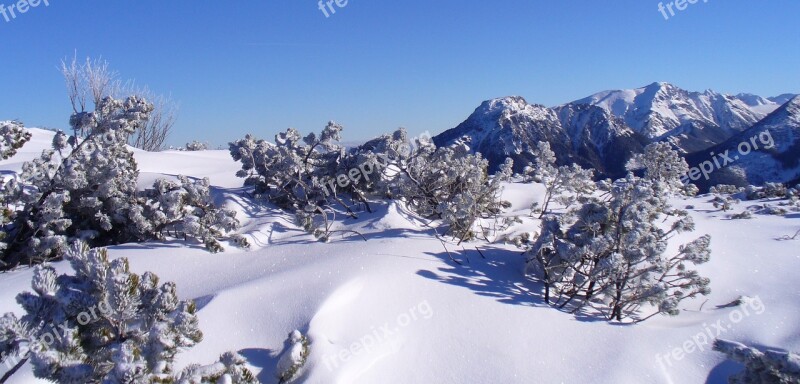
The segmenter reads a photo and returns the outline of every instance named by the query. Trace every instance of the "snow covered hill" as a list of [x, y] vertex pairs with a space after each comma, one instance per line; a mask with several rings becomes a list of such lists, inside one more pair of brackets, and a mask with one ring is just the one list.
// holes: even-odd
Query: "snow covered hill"
[[[710, 349], [709, 341], [717, 336], [767, 347], [800, 350], [800, 290], [795, 279], [800, 266], [799, 240], [776, 240], [800, 229], [798, 213], [781, 216], [758, 215], [750, 221], [731, 220], [713, 207], [708, 196], [672, 201], [678, 207], [690, 206], [698, 230], [673, 239], [670, 250], [706, 232], [712, 236], [712, 260], [699, 268], [700, 273], [711, 278], [711, 295], [682, 303], [680, 317], [658, 317], [637, 325], [613, 325], [601, 320], [567, 314], [543, 304], [540, 285], [522, 277], [524, 260], [518, 248], [502, 242], [502, 232], [493, 243], [477, 242], [447, 247], [464, 266], [453, 263], [429, 227], [400, 205], [388, 202], [343, 224], [366, 235], [366, 242], [354, 237], [336, 238], [328, 244], [319, 243], [294, 224], [291, 216], [242, 196], [241, 181], [233, 175], [239, 168], [224, 151], [136, 153], [135, 157], [142, 171], [140, 186], [147, 186], [152, 178], [179, 174], [211, 178], [217, 201], [236, 211], [253, 246], [250, 252], [229, 246], [223, 254], [209, 254], [199, 244], [174, 241], [119, 245], [110, 249], [111, 258], [128, 257], [135, 272], [154, 271], [164, 281], [176, 281], [180, 298], [196, 300], [204, 342], [179, 356], [178, 369], [195, 362], [211, 362], [228, 349], [241, 352], [263, 383], [277, 383], [276, 366], [288, 334], [297, 328], [311, 339], [310, 356], [296, 383], [354, 383], [616, 383], [723, 383], [738, 367]], [[502, 196], [513, 203], [507, 215], [519, 215], [523, 222], [504, 233], [537, 232], [539, 221], [529, 216], [529, 206], [543, 197], [541, 185], [509, 182]], [[519, 112], [510, 115], [486, 103], [486, 113], [474, 117], [508, 121], [504, 127], [513, 131], [524, 118], [558, 121], [554, 112], [513, 99], [498, 102]], [[0, 309], [21, 312], [13, 297], [30, 286], [31, 269], [22, 269], [0, 275]], [[13, 160], [0, 162], [3, 172], [18, 171], [22, 160], [31, 158], [49, 145], [52, 132], [34, 130], [34, 138]], [[9, 383], [37, 383], [27, 365]], [[554, 126], [541, 125], [542, 135], [568, 139]], [[744, 210], [752, 202], [735, 205], [735, 213]], [[740, 307], [725, 306], [744, 296]], [[514, 140], [490, 142], [513, 146]], [[66, 271], [66, 263], [56, 263], [57, 270]]]

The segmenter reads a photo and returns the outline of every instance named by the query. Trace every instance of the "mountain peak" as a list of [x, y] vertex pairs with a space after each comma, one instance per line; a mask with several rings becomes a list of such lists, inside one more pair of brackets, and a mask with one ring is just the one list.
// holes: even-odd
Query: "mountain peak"
[[505, 110], [521, 111], [531, 105], [521, 96], [507, 96], [505, 97], [495, 98], [483, 102], [478, 109], [482, 109], [486, 111]]

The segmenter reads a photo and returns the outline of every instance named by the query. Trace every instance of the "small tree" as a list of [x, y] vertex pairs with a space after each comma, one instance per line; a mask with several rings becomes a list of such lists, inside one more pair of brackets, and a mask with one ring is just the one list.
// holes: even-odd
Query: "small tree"
[[[528, 273], [533, 274], [545, 284], [545, 301], [559, 308], [570, 306], [574, 312], [590, 307], [609, 320], [621, 321], [626, 318], [641, 321], [660, 313], [678, 315], [677, 304], [684, 299], [709, 294], [709, 280], [686, 268], [691, 265], [705, 263], [709, 258], [710, 236], [704, 236], [679, 248], [678, 252], [671, 256], [664, 256], [668, 241], [673, 234], [694, 230], [693, 223], [685, 211], [671, 209], [653, 181], [629, 175], [627, 179], [618, 181], [603, 199], [593, 199], [560, 218], [550, 217], [543, 222], [540, 237], [527, 252]], [[669, 230], [662, 229], [658, 222], [669, 216], [677, 217]], [[641, 313], [650, 308], [651, 314]]]

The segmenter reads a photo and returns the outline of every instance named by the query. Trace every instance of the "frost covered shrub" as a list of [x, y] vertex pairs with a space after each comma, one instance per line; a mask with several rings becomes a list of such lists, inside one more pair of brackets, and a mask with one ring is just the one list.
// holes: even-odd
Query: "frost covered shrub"
[[470, 154], [465, 146], [457, 144], [449, 147], [436, 148], [430, 140], [418, 140], [414, 143], [410, 143], [404, 130], [399, 130], [392, 135], [383, 137], [383, 143], [375, 148], [377, 154], [384, 159], [386, 165], [381, 184], [392, 198], [403, 201], [415, 213], [426, 218], [439, 220], [448, 228], [447, 234], [461, 241], [476, 238], [475, 223], [480, 219], [495, 216], [509, 206], [508, 202], [500, 200], [501, 184], [511, 178], [513, 162], [508, 158], [493, 177], [488, 174], [488, 162], [479, 154]]
[[545, 186], [545, 196], [540, 209], [532, 207], [532, 211], [536, 210], [540, 213], [539, 218], [543, 217], [548, 211], [550, 204], [554, 199], [558, 199], [566, 206], [577, 200], [592, 193], [596, 188], [593, 180], [594, 170], [586, 170], [575, 164], [568, 166], [556, 166], [556, 157], [548, 142], [538, 142], [536, 157], [534, 164], [525, 168], [525, 175], [533, 181], [541, 183]]
[[743, 192], [746, 188], [737, 187], [733, 185], [719, 184], [710, 188], [709, 193], [716, 195], [734, 195]]
[[242, 168], [236, 175], [245, 179], [245, 185], [254, 187], [256, 195], [265, 197], [282, 208], [300, 208], [326, 198], [320, 183], [322, 177], [329, 175], [328, 169], [343, 155], [344, 149], [333, 142], [340, 140], [341, 126], [331, 121], [318, 137], [313, 133], [302, 138], [297, 130], [291, 128], [275, 136], [275, 144], [247, 135], [244, 139], [230, 143], [230, 152], [234, 160], [242, 163]]
[[31, 133], [24, 129], [23, 123], [16, 121], [0, 121], [0, 157], [4, 160], [14, 156], [21, 147], [31, 139]]
[[744, 365], [744, 371], [729, 377], [729, 383], [734, 384], [791, 384], [800, 383], [800, 355], [789, 352], [781, 352], [768, 350], [763, 352], [740, 343], [719, 339], [714, 342], [714, 350], [725, 354], [729, 359]]
[[131, 272], [126, 258], [110, 260], [107, 251], [101, 248], [89, 249], [85, 243], [76, 243], [64, 253], [74, 271], [73, 275], [57, 275], [54, 268], [46, 265], [36, 267], [32, 283], [33, 292], [21, 292], [16, 299], [26, 312], [19, 320], [13, 313], [6, 314], [0, 322], [0, 334], [5, 336], [0, 345], [0, 352], [18, 354], [29, 360], [37, 377], [61, 383], [138, 383], [171, 382], [174, 357], [181, 349], [193, 346], [202, 339], [194, 303], [178, 300], [175, 283], [159, 284], [158, 277], [150, 272], [140, 275]]
[[[178, 182], [162, 179], [155, 181], [152, 189], [144, 191], [140, 204], [132, 209], [131, 216], [144, 236], [152, 236], [158, 239], [164, 239], [168, 234], [174, 237], [195, 238], [202, 242], [208, 250], [215, 253], [224, 250], [218, 239], [239, 228], [240, 224], [233, 211], [217, 208], [212, 199], [209, 188], [210, 183], [208, 178], [193, 180], [185, 176], [178, 176]], [[236, 236], [234, 242], [238, 245], [245, 248], [249, 247], [247, 240], [240, 236]]]
[[279, 383], [282, 384], [291, 382], [297, 375], [300, 370], [304, 365], [310, 352], [309, 349], [310, 343], [307, 337], [300, 332], [296, 330], [289, 334], [285, 349], [279, 358], [277, 365], [277, 372]]
[[331, 233], [330, 223], [335, 217], [335, 209], [331, 204], [340, 203], [339, 208], [344, 209], [349, 217], [356, 217], [350, 206], [333, 191], [328, 189], [323, 182], [327, 179], [336, 179], [338, 166], [345, 156], [344, 148], [334, 143], [340, 140], [342, 127], [334, 122], [329, 122], [319, 135], [312, 133], [302, 138], [299, 132], [292, 128], [275, 136], [275, 144], [248, 135], [243, 139], [229, 144], [230, 153], [235, 161], [241, 162], [242, 168], [236, 175], [245, 179], [245, 185], [253, 187], [255, 197], [262, 197], [297, 216], [298, 224], [325, 242]]
[[761, 187], [751, 185], [745, 188], [746, 200], [756, 200], [770, 198], [784, 198], [789, 195], [789, 191], [787, 187], [780, 183], [766, 183]]
[[84, 242], [71, 245], [65, 256], [75, 274], [57, 275], [54, 268], [48, 265], [36, 266], [32, 282], [33, 292], [21, 292], [16, 299], [26, 312], [21, 318], [9, 312], [0, 318], [0, 362], [8, 360], [16, 364], [12, 371], [29, 360], [36, 377], [60, 383], [99, 383], [112, 384], [135, 383], [222, 383], [253, 384], [258, 382], [252, 373], [244, 367], [244, 358], [233, 352], [224, 353], [218, 362], [208, 366], [191, 365], [176, 375], [173, 364], [176, 354], [199, 343], [202, 338], [194, 303], [178, 299], [176, 284], [169, 282], [160, 284], [157, 276], [149, 271], [140, 276], [131, 272], [126, 258], [111, 261], [105, 248], [90, 249]]
[[229, 145], [232, 157], [243, 164], [237, 175], [245, 179], [245, 185], [253, 187], [254, 193], [295, 214], [298, 224], [321, 240], [329, 239], [337, 211], [344, 211], [347, 216], [355, 217], [354, 204], [363, 204], [368, 211], [370, 199], [390, 198], [404, 201], [413, 211], [423, 217], [441, 220], [448, 228], [448, 233], [462, 240], [472, 238], [474, 234], [472, 226], [478, 218], [495, 214], [507, 205], [499, 200], [500, 183], [510, 177], [510, 163], [493, 177], [488, 176], [488, 163], [479, 155], [470, 154], [464, 147], [436, 148], [430, 140], [418, 140], [411, 144], [405, 131], [401, 129], [390, 135], [385, 135], [348, 151], [333, 142], [340, 140], [341, 125], [330, 122], [319, 136], [312, 134], [302, 138], [296, 130], [290, 129], [276, 136], [274, 144], [248, 136]]
[[689, 167], [685, 160], [681, 157], [678, 151], [674, 150], [670, 144], [665, 142], [658, 142], [647, 145], [642, 153], [636, 154], [630, 159], [626, 165], [627, 171], [635, 171], [644, 170], [644, 176], [657, 185], [655, 187], [667, 193], [680, 193], [686, 195], [691, 196], [697, 193], [697, 188], [686, 186], [682, 183], [682, 179], [689, 171]]
[[187, 143], [185, 147], [186, 151], [204, 151], [209, 149], [209, 147], [207, 143], [201, 142], [194, 140], [194, 141]]
[[175, 381], [176, 384], [258, 384], [259, 382], [251, 371], [244, 366], [246, 361], [240, 354], [233, 352], [227, 352], [221, 356], [219, 360], [213, 364], [202, 366], [198, 364], [193, 364], [182, 370]]
[[732, 220], [747, 219], [752, 219], [752, 213], [749, 211], [743, 211], [742, 213], [736, 214], [731, 215], [730, 217]]
[[722, 194], [714, 197], [711, 201], [714, 207], [721, 210], [721, 211], [726, 212], [732, 210], [734, 205], [740, 203], [740, 200], [734, 198], [730, 195], [726, 194]]
[[66, 248], [69, 239], [77, 238], [84, 239], [95, 246], [138, 239], [128, 212], [135, 203], [138, 172], [133, 156], [125, 144], [129, 135], [147, 119], [152, 106], [145, 101], [133, 96], [123, 101], [110, 98], [101, 100], [94, 112], [79, 112], [72, 115], [70, 122], [75, 132], [86, 132], [86, 138], [69, 137], [60, 131], [53, 138], [53, 149], [45, 150], [40, 157], [24, 164], [19, 179], [11, 179], [2, 186], [0, 197], [8, 207], [14, 207], [9, 224], [4, 227], [5, 266], [13, 266], [22, 261], [35, 262], [55, 257]]
[[[20, 177], [2, 181], [0, 185], [0, 200], [5, 204], [0, 241], [0, 268], [7, 269], [23, 263], [37, 263], [59, 257], [73, 240], [83, 240], [93, 247], [160, 238], [166, 225], [171, 228], [180, 223], [182, 236], [200, 238], [209, 249], [216, 251], [221, 248], [214, 238], [238, 226], [231, 212], [215, 209], [208, 195], [208, 180], [196, 183], [183, 182], [179, 191], [170, 190], [170, 197], [157, 194], [143, 195], [137, 191], [138, 169], [132, 153], [126, 145], [129, 135], [143, 125], [153, 107], [146, 101], [133, 96], [123, 101], [107, 97], [98, 102], [95, 112], [75, 112], [70, 120], [74, 132], [80, 132], [81, 136], [68, 136], [60, 131], [53, 137], [52, 149], [44, 150], [40, 157], [23, 164]], [[165, 186], [156, 182], [155, 190]]]
[[[533, 275], [544, 283], [545, 301], [558, 308], [594, 312], [609, 320], [622, 321], [627, 318], [636, 322], [645, 320], [657, 314], [678, 315], [678, 303], [687, 298], [708, 294], [710, 281], [688, 267], [709, 261], [710, 236], [706, 235], [680, 247], [675, 254], [665, 255], [669, 239], [678, 233], [694, 230], [694, 224], [686, 211], [671, 208], [667, 200], [670, 195], [685, 193], [680, 181], [683, 168], [681, 161], [665, 155], [667, 147], [659, 146], [650, 149], [657, 152], [649, 160], [636, 159], [645, 170], [645, 177], [641, 178], [631, 174], [613, 184], [602, 182], [597, 185], [604, 192], [601, 196], [588, 198], [586, 202], [560, 217], [548, 217], [542, 223], [540, 236], [526, 251], [526, 272]], [[663, 223], [671, 218], [669, 229], [662, 229]]]
[[[604, 198], [595, 198], [559, 218], [549, 217], [543, 221], [541, 235], [527, 252], [527, 272], [535, 276], [545, 284], [545, 301], [559, 308], [569, 307], [574, 311], [591, 308], [609, 320], [621, 321], [627, 317], [639, 322], [659, 313], [677, 315], [679, 302], [684, 299], [709, 293], [709, 280], [688, 269], [689, 265], [704, 264], [709, 258], [710, 236], [705, 236], [680, 247], [676, 254], [665, 256], [668, 241], [675, 233], [694, 230], [694, 224], [685, 211], [671, 209], [655, 181], [630, 176], [612, 185]], [[665, 217], [674, 217], [671, 227], [666, 231], [659, 226]]]

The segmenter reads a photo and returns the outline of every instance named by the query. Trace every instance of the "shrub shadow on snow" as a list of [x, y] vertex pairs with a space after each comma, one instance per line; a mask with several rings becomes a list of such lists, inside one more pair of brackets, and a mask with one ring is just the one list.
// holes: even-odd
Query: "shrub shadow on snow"
[[[469, 289], [479, 296], [491, 297], [502, 303], [538, 307], [545, 307], [541, 285], [523, 277], [521, 272], [525, 262], [517, 253], [497, 248], [486, 248], [481, 250], [487, 259], [482, 258], [477, 251], [451, 251], [452, 256], [466, 264], [462, 266], [456, 265], [438, 268], [438, 271], [426, 270], [418, 270], [417, 275], [429, 279]], [[426, 253], [450, 264], [454, 264], [446, 252], [439, 253]]]
[[[481, 251], [486, 258], [484, 258], [475, 250], [462, 250], [449, 252], [453, 257], [464, 265], [455, 265], [446, 252], [434, 253], [426, 253], [450, 265], [446, 267], [440, 267], [437, 271], [427, 270], [418, 270], [417, 275], [429, 279], [470, 289], [479, 296], [491, 297], [502, 303], [535, 307], [543, 307], [556, 310], [553, 306], [544, 302], [544, 285], [523, 276], [524, 260], [518, 253], [499, 248], [482, 248]], [[556, 309], [572, 316], [578, 321], [585, 322], [608, 322], [604, 316], [588, 307], [575, 311], [571, 308]], [[629, 324], [620, 324], [612, 323], [612, 325], [626, 326]]]
[[258, 380], [262, 383], [267, 384], [273, 383], [277, 384], [279, 381], [277, 377], [277, 366], [279, 357], [279, 353], [270, 349], [254, 348], [247, 348], [238, 351], [239, 354], [244, 357], [251, 366], [260, 369], [260, 372], [256, 375]]
[[176, 238], [168, 236], [166, 240], [155, 240], [142, 243], [128, 243], [110, 246], [108, 247], [109, 249], [124, 250], [139, 250], [143, 249], [163, 251], [165, 249], [184, 249], [188, 248], [197, 249], [207, 252], [203, 243], [192, 239], [185, 240], [181, 238]]
[[725, 360], [714, 367], [710, 372], [704, 384], [727, 384], [730, 376], [740, 372], [744, 367], [740, 364], [730, 360]]
[[195, 304], [198, 311], [202, 310], [204, 307], [211, 303], [216, 296], [216, 295], [211, 294], [213, 295], [207, 295], [203, 296], [193, 299], [193, 301]]

